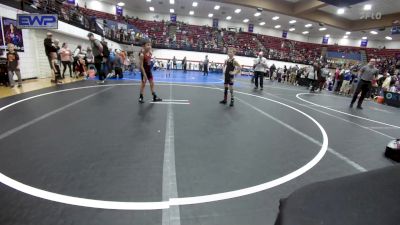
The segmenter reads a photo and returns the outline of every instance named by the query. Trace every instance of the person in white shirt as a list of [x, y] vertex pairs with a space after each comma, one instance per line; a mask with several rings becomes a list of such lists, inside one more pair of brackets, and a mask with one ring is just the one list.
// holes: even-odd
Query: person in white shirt
[[258, 89], [259, 81], [260, 83], [260, 90], [263, 90], [263, 83], [265, 74], [267, 67], [268, 67], [266, 58], [263, 57], [263, 52], [261, 52], [257, 55], [259, 56], [254, 60], [254, 69], [255, 85], [255, 89]]

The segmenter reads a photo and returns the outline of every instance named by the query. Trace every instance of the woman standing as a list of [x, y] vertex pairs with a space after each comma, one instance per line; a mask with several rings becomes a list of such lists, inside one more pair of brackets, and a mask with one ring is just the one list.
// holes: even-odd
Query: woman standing
[[67, 43], [63, 43], [60, 52], [61, 60], [63, 67], [63, 71], [62, 75], [63, 79], [68, 65], [70, 76], [71, 78], [72, 76], [72, 71], [71, 67], [72, 67], [71, 63], [72, 57], [72, 53], [70, 49], [68, 47]]

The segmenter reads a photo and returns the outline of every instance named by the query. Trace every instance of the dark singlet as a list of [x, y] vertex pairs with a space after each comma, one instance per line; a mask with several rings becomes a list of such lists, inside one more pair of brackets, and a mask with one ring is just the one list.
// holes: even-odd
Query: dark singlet
[[225, 84], [233, 84], [233, 81], [234, 75], [232, 75], [229, 73], [235, 70], [235, 60], [233, 59], [228, 59], [226, 63], [225, 78]]
[[[152, 79], [153, 75], [152, 77], [151, 65], [151, 61], [152, 55], [150, 52], [149, 54], [141, 53], [144, 55], [143, 64], [144, 70], [147, 76], [147, 77], [149, 80]], [[142, 75], [142, 80], [143, 78], [143, 73]]]

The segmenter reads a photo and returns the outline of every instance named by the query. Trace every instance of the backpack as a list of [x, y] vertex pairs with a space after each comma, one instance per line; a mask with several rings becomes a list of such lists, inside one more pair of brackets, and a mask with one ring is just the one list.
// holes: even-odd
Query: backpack
[[101, 43], [103, 47], [103, 57], [107, 57], [107, 59], [110, 55], [110, 52], [108, 48], [107, 44], [106, 44], [103, 42], [101, 42]]

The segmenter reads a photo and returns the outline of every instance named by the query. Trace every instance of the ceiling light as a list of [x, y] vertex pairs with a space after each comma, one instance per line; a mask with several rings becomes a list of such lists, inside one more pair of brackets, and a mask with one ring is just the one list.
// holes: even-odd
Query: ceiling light
[[281, 27], [281, 25], [276, 25], [275, 28], [277, 29]]
[[260, 22], [259, 25], [263, 26], [264, 24], [265, 26], [265, 22]]
[[344, 34], [349, 35], [351, 34], [351, 32], [347, 32]]
[[150, 12], [151, 11], [154, 11], [154, 7], [149, 7]]
[[371, 34], [376, 35], [379, 33], [376, 31], [370, 31]]
[[346, 35], [342, 37], [345, 39], [347, 39], [349, 37]]
[[169, 0], [170, 5], [171, 4], [174, 4], [175, 2], [175, 0]]
[[174, 13], [175, 12], [174, 9], [170, 9], [170, 13]]
[[213, 17], [213, 15], [211, 12], [209, 15], [208, 13], [208, 17], [211, 17], [209, 18]]
[[231, 16], [227, 16], [226, 18], [227, 20], [231, 20], [233, 18]]
[[253, 15], [256, 17], [260, 16], [262, 14], [259, 12], [257, 12]]
[[365, 4], [363, 9], [366, 11], [368, 11], [372, 9], [372, 5], [370, 4], [366, 4], [366, 6]]
[[198, 6], [198, 2], [193, 2], [192, 5], [193, 7], [197, 7]]
[[288, 22], [291, 24], [293, 24], [297, 22], [296, 20], [292, 20]]
[[303, 31], [302, 34], [308, 34], [310, 32], [308, 31]]
[[116, 4], [121, 7], [125, 6], [125, 3], [124, 2], [120, 2]]
[[278, 20], [279, 18], [279, 16], [275, 16], [271, 19], [274, 20]]
[[247, 18], [243, 20], [244, 23], [248, 23], [249, 22], [249, 18], [248, 20]]
[[307, 24], [304, 26], [308, 28], [312, 26], [312, 24]]
[[330, 34], [326, 34], [325, 37], [330, 37]]
[[219, 10], [220, 8], [219, 4], [218, 6], [217, 4], [214, 8], [214, 10]]
[[189, 13], [190, 15], [194, 15], [194, 11], [190, 11]]
[[146, 0], [146, 2], [151, 2], [151, 0]]
[[342, 15], [340, 14], [344, 14], [345, 10], [344, 8], [341, 8], [337, 10], [337, 14]]
[[321, 27], [323, 28], [319, 28], [319, 31], [324, 31], [328, 29], [325, 27]]
[[289, 31], [295, 31], [295, 28], [290, 28]]
[[390, 40], [392, 40], [392, 37], [388, 36], [386, 36], [385, 39]]
[[362, 37], [362, 40], [366, 40], [368, 38], [366, 37]]
[[236, 9], [234, 12], [237, 14], [241, 12], [241, 9]]

